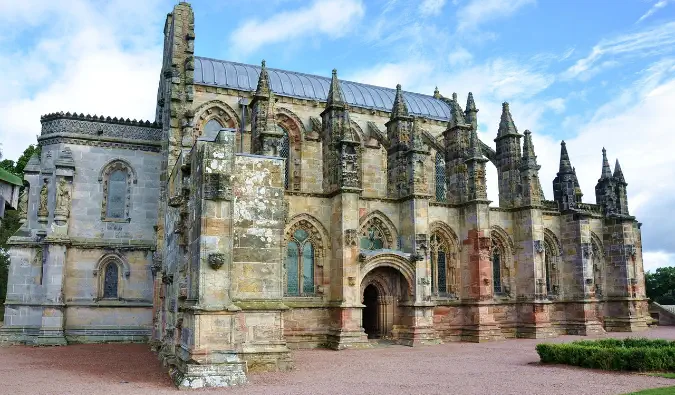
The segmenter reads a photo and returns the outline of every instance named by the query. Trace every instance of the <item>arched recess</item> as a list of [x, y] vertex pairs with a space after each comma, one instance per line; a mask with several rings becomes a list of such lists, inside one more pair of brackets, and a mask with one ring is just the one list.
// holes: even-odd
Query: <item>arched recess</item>
[[560, 284], [561, 278], [561, 264], [562, 246], [552, 230], [544, 228], [544, 257], [545, 285], [546, 293], [549, 298], [554, 298], [560, 294], [561, 288]]
[[[327, 231], [317, 219], [307, 214], [300, 214], [291, 218], [285, 232], [286, 257], [284, 267], [284, 293], [288, 296], [310, 296], [323, 293], [325, 266], [325, 261], [328, 254], [328, 244], [329, 240]], [[311, 277], [311, 285], [306, 281]]]
[[365, 135], [362, 129], [358, 124], [358, 123], [353, 120], [350, 119], [350, 125], [351, 129], [350, 130], [352, 134], [351, 139], [352, 140], [358, 142], [359, 142], [359, 146], [362, 146], [364, 141], [365, 141]]
[[129, 222], [131, 209], [132, 197], [132, 185], [137, 184], [137, 176], [135, 171], [128, 161], [121, 159], [113, 159], [102, 167], [99, 173], [99, 181], [102, 185], [101, 218], [104, 221], [121, 222]]
[[459, 292], [461, 288], [461, 279], [459, 255], [459, 240], [450, 226], [440, 221], [435, 221], [430, 224], [430, 241], [429, 248], [432, 277], [432, 291], [435, 295], [442, 296], [456, 296]]
[[493, 293], [498, 296], [514, 297], [515, 291], [515, 275], [513, 255], [515, 250], [513, 242], [508, 234], [500, 227], [495, 225], [491, 227], [491, 235], [492, 243], [491, 252], [493, 275]]
[[286, 158], [287, 162], [287, 170], [286, 168], [287, 179], [286, 188], [297, 191], [301, 189], [302, 140], [302, 136], [306, 133], [304, 126], [299, 118], [290, 110], [283, 108], [277, 108], [276, 118], [278, 126], [282, 128], [286, 134], [280, 148], [280, 153], [282, 157]]
[[236, 150], [240, 145], [240, 120], [235, 110], [226, 103], [220, 100], [211, 100], [201, 105], [195, 109], [194, 114], [193, 141], [202, 135], [209, 121], [215, 121], [223, 128], [232, 128], [237, 130], [236, 135]]
[[130, 265], [122, 255], [117, 253], [109, 253], [102, 256], [97, 263], [93, 272], [94, 277], [97, 279], [97, 300], [104, 299], [123, 299], [124, 291], [124, 279], [130, 278]]
[[407, 295], [401, 295], [408, 298], [413, 296], [413, 287], [415, 276], [412, 266], [409, 261], [400, 255], [388, 253], [382, 253], [367, 258], [361, 265], [361, 274], [359, 279], [361, 296], [367, 284], [363, 282], [368, 274], [375, 269], [381, 267], [390, 267], [396, 270], [402, 274], [407, 283]]
[[398, 249], [398, 234], [396, 228], [393, 223], [385, 214], [378, 210], [375, 210], [366, 215], [362, 216], [359, 221], [360, 225], [359, 232], [359, 245], [361, 249], [371, 250], [384, 249]]
[[592, 277], [588, 276], [587, 278], [593, 278], [593, 295], [600, 300], [605, 294], [605, 252], [602, 240], [593, 232], [591, 232], [591, 255], [592, 265], [590, 265], [592, 272]]

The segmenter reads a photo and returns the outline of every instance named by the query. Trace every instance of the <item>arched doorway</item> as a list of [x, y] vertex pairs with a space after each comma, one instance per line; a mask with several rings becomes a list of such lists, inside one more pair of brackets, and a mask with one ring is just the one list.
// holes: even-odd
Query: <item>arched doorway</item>
[[375, 285], [371, 284], [364, 289], [363, 303], [365, 307], [363, 311], [363, 327], [369, 339], [372, 338], [379, 338], [381, 334], [381, 330], [378, 324], [379, 293]]
[[408, 283], [402, 274], [393, 267], [381, 266], [373, 269], [364, 276], [361, 286], [362, 294], [362, 302], [365, 306], [362, 312], [362, 326], [369, 339], [385, 339], [395, 337], [396, 326], [401, 325], [403, 313], [398, 303], [408, 300], [410, 289]]

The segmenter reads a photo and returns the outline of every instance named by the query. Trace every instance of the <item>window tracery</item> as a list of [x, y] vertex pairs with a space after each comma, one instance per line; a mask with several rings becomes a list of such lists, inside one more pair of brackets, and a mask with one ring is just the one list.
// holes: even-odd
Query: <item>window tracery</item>
[[457, 259], [457, 247], [454, 239], [438, 228], [432, 232], [430, 239], [430, 254], [432, 277], [432, 293], [438, 296], [456, 296], [459, 291], [459, 269]]
[[445, 161], [442, 153], [437, 151], [435, 158], [435, 176], [436, 188], [435, 192], [436, 200], [440, 202], [446, 202], [446, 176]]
[[301, 219], [295, 222], [286, 232], [287, 248], [287, 252], [285, 264], [285, 279], [286, 283], [285, 292], [285, 296], [312, 296], [319, 293], [318, 285], [320, 285], [323, 277], [324, 241], [318, 228], [314, 225], [310, 219], [302, 215]]
[[97, 299], [122, 299], [123, 295], [123, 279], [130, 277], [130, 266], [121, 255], [115, 253], [104, 255], [98, 262], [93, 272], [98, 281], [98, 286]]
[[555, 298], [560, 292], [559, 275], [560, 267], [559, 269], [560, 261], [560, 247], [556, 237], [550, 230], [546, 229], [544, 233], [544, 259], [545, 281], [545, 285], [546, 295], [550, 298]]
[[287, 131], [282, 128], [284, 134], [280, 142], [279, 149], [279, 156], [285, 159], [284, 185], [285, 189], [289, 189], [290, 179], [291, 178], [290, 171], [290, 163], [291, 159], [289, 143], [289, 136]]
[[366, 250], [391, 249], [396, 249], [395, 232], [393, 225], [386, 217], [378, 211], [377, 211], [370, 214], [362, 223], [359, 234], [359, 248]]
[[492, 243], [492, 253], [491, 255], [492, 259], [493, 281], [493, 293], [496, 295], [501, 295], [504, 293], [503, 280], [502, 275], [503, 277], [503, 249], [498, 242], [497, 243], [493, 238]]
[[103, 221], [126, 222], [130, 221], [130, 212], [132, 189], [132, 184], [136, 184], [136, 178], [129, 164], [121, 160], [115, 160], [104, 167], [99, 179], [103, 186], [103, 197], [102, 202], [101, 217]]

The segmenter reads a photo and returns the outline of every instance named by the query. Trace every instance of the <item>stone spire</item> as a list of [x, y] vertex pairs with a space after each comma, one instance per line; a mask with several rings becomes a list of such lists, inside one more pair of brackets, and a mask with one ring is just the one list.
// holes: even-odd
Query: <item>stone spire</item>
[[473, 96], [473, 94], [469, 91], [468, 95], [466, 107], [465, 112], [465, 118], [467, 123], [471, 124], [473, 129], [477, 129], [477, 112], [479, 111], [476, 107]]
[[326, 108], [333, 105], [337, 105], [344, 106], [345, 104], [343, 91], [342, 91], [337, 75], [337, 70], [333, 68], [332, 73], [331, 83], [327, 99]]
[[563, 140], [561, 143], [561, 150], [559, 166], [559, 174], [573, 174], [573, 171], [567, 150], [565, 141]]
[[498, 132], [497, 138], [505, 137], [509, 135], [518, 135], [516, 127], [511, 115], [508, 102], [504, 102], [502, 105], [502, 112]]
[[622, 170], [619, 163], [619, 160], [617, 159], [615, 164], [615, 168], [613, 176], [616, 180], [622, 183], [626, 183], [625, 180]]
[[400, 84], [397, 84], [395, 97], [391, 113], [390, 119], [393, 120], [402, 117], [408, 117], [409, 115], [408, 110], [403, 97]]
[[522, 162], [522, 166], [528, 168], [533, 168], [539, 169], [539, 167], [536, 160], [537, 158], [534, 151], [534, 148], [531, 136], [531, 132], [529, 130], [525, 130], [524, 134], [523, 153]]
[[255, 96], [269, 97], [271, 91], [269, 83], [269, 75], [266, 68], [266, 63], [263, 59], [261, 63], [261, 68], [258, 81]]
[[607, 179], [612, 177], [612, 172], [609, 164], [608, 161], [606, 153], [606, 149], [603, 147], [602, 151], [603, 159], [602, 168], [602, 172], [600, 180]]
[[467, 187], [467, 195], [468, 201], [472, 201], [476, 200], [483, 201], [487, 201], [487, 197], [485, 163], [489, 160], [482, 155], [479, 141], [476, 130], [472, 128], [469, 133], [469, 144], [468, 157], [465, 161], [468, 172]]

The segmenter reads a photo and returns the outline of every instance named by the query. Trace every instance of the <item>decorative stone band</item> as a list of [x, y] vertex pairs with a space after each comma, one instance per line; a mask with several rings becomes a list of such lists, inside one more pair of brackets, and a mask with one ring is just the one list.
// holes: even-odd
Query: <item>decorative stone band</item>
[[79, 115], [67, 113], [57, 113], [45, 115], [41, 118], [42, 128], [42, 136], [58, 133], [63, 133], [132, 140], [160, 142], [162, 135], [162, 128], [160, 124], [140, 121], [123, 120], [121, 119]]

